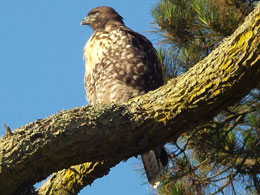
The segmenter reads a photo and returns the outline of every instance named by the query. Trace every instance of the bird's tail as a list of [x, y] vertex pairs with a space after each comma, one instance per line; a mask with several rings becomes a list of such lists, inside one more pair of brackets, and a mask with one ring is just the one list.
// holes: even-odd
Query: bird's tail
[[153, 150], [150, 151], [142, 155], [142, 159], [144, 167], [149, 183], [156, 189], [160, 183], [161, 176], [160, 171], [160, 165], [159, 160], [160, 160], [162, 165], [165, 166], [167, 165], [168, 159], [167, 154], [163, 147], [160, 147], [156, 152]]

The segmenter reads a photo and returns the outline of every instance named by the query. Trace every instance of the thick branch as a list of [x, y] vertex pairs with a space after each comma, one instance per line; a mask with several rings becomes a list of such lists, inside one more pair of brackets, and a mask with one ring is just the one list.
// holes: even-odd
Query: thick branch
[[123, 105], [112, 105], [95, 108], [88, 106], [61, 112], [42, 120], [38, 120], [18, 129], [10, 136], [5, 136], [0, 139], [0, 191], [10, 195], [19, 188], [36, 182], [45, 178], [50, 174], [73, 165], [85, 162], [93, 162], [105, 160], [126, 159], [134, 155], [139, 154], [158, 145], [178, 137], [182, 132], [190, 130], [198, 125], [206, 122], [223, 109], [237, 101], [249, 92], [260, 80], [260, 63], [259, 59], [260, 27], [260, 4], [244, 23], [231, 37], [227, 39], [205, 59], [192, 68], [186, 73], [159, 89], [140, 97], [135, 98]]
[[103, 161], [92, 163], [84, 163], [79, 165], [73, 166], [68, 169], [64, 169], [52, 175], [52, 177], [46, 182], [38, 189], [37, 188], [37, 193], [40, 195], [47, 195], [45, 194], [52, 195], [59, 194], [66, 195], [77, 194], [84, 186], [89, 185], [96, 179], [108, 174], [110, 170], [110, 168], [114, 166], [120, 162], [120, 160], [116, 160], [112, 161]]

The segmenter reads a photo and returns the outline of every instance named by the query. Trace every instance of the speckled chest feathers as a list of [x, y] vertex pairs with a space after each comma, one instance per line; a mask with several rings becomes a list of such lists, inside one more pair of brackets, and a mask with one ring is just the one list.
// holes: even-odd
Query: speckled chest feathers
[[163, 84], [163, 82], [161, 66], [157, 58], [155, 49], [153, 47], [150, 41], [143, 36], [122, 25], [118, 26], [109, 26], [102, 30], [95, 31], [84, 47], [85, 71], [85, 87], [87, 99], [91, 104], [118, 102], [118, 103], [126, 101], [131, 98], [140, 95], [157, 88]]

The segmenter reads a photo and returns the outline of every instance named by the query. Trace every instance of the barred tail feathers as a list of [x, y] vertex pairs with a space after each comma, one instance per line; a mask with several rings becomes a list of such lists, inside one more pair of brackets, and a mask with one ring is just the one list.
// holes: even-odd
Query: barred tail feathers
[[144, 167], [149, 183], [156, 189], [160, 182], [160, 168], [159, 164], [155, 151], [152, 150], [148, 152], [143, 154], [142, 157], [142, 159]]

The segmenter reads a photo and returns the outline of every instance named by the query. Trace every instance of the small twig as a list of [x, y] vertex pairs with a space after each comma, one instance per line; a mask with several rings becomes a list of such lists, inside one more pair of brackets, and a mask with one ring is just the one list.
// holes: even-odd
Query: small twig
[[234, 179], [237, 174], [236, 172], [233, 172], [229, 175], [229, 179], [225, 184], [218, 188], [218, 190], [208, 195], [214, 195], [222, 191], [224, 191], [222, 190], [228, 186], [228, 185], [232, 183]]
[[4, 127], [6, 131], [7, 136], [12, 136], [13, 133], [12, 132], [9, 126], [7, 126], [4, 122]]
[[231, 185], [233, 193], [235, 195], [237, 194], [234, 186], [233, 182], [231, 182]]

